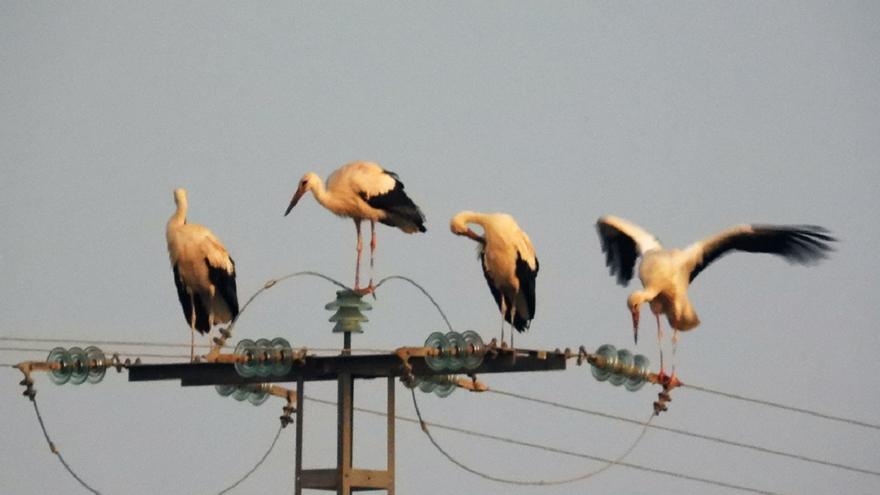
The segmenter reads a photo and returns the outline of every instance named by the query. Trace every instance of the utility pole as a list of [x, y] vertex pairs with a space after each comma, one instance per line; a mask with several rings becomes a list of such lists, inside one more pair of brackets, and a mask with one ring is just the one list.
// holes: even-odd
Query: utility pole
[[[304, 352], [293, 358], [289, 370], [279, 376], [243, 376], [236, 371], [236, 361], [242, 361], [231, 356], [213, 362], [169, 364], [134, 364], [128, 367], [130, 381], [145, 381], [179, 379], [183, 386], [238, 385], [273, 382], [296, 382], [296, 424], [295, 495], [301, 495], [303, 489], [334, 491], [339, 495], [351, 495], [352, 491], [371, 490], [384, 490], [390, 495], [395, 494], [395, 378], [402, 377], [406, 380], [449, 374], [437, 364], [439, 350], [431, 347], [403, 347], [385, 354], [351, 355], [351, 337], [353, 333], [363, 333], [360, 324], [368, 320], [360, 311], [371, 309], [369, 304], [361, 300], [361, 295], [348, 290], [338, 291], [336, 300], [325, 307], [337, 311], [329, 321], [336, 322], [333, 333], [343, 333], [343, 350], [338, 356], [313, 356]], [[387, 381], [387, 464], [384, 470], [358, 469], [352, 466], [353, 450], [354, 383], [357, 379], [380, 379]], [[336, 380], [338, 396], [337, 415], [337, 464], [334, 468], [316, 469], [303, 469], [304, 450], [303, 431], [305, 421], [304, 392], [305, 382]], [[467, 370], [469, 375], [496, 373], [565, 370], [569, 355], [561, 351], [544, 351], [490, 346], [480, 350], [481, 358], [478, 365]], [[459, 347], [450, 354], [453, 358], [469, 352]]]

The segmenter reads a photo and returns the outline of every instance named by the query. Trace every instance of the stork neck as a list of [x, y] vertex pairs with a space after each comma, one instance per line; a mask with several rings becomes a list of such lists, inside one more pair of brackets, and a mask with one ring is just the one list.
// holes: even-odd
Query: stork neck
[[323, 182], [319, 177], [318, 180], [310, 184], [310, 188], [317, 202], [326, 208], [332, 211], [336, 211], [341, 204], [339, 198], [332, 193], [327, 191]]
[[180, 198], [177, 203], [177, 209], [171, 217], [168, 222], [168, 227], [181, 226], [186, 223], [186, 215], [188, 206], [185, 198]]

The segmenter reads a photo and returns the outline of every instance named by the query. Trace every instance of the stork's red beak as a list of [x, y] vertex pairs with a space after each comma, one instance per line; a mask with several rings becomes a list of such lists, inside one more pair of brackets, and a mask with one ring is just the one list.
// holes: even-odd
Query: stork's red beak
[[290, 212], [296, 205], [300, 199], [304, 194], [306, 190], [304, 187], [299, 187], [293, 197], [291, 201], [284, 214], [286, 217]]
[[638, 307], [632, 311], [633, 332], [634, 338], [634, 342], [637, 346], [638, 340], [638, 328], [640, 316], [640, 312]]

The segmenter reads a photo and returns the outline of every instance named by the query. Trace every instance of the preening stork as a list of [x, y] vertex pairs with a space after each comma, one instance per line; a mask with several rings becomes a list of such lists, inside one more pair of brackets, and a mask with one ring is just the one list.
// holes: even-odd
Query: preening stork
[[[632, 314], [634, 338], [637, 342], [640, 305], [648, 302], [657, 322], [658, 342], [662, 336], [659, 316], [665, 313], [670, 326], [674, 329], [673, 342], [677, 341], [678, 332], [696, 328], [700, 322], [688, 298], [687, 291], [690, 284], [700, 272], [717, 259], [733, 251], [776, 254], [791, 262], [806, 265], [815, 263], [827, 257], [832, 248], [829, 243], [836, 241], [823, 227], [814, 226], [741, 225], [724, 230], [718, 234], [696, 242], [684, 249], [664, 249], [656, 238], [635, 224], [613, 216], [604, 216], [599, 219], [596, 226], [611, 275], [616, 276], [619, 284], [626, 286], [632, 277], [636, 258], [640, 256], [639, 277], [645, 289], [630, 294], [626, 303]], [[661, 350], [661, 372], [663, 367]]]
[[[405, 193], [403, 184], [395, 173], [385, 170], [376, 163], [363, 161], [357, 161], [340, 167], [329, 176], [326, 186], [319, 176], [311, 172], [305, 174], [301, 179], [297, 189], [284, 215], [287, 216], [305, 193], [311, 191], [320, 204], [337, 215], [354, 219], [357, 235], [357, 251], [355, 281], [355, 291], [373, 292], [372, 272], [376, 242], [375, 225], [377, 221], [398, 228], [406, 233], [425, 232], [425, 218], [421, 211]], [[359, 269], [362, 249], [361, 224], [362, 220], [369, 220], [371, 227], [370, 260], [371, 275], [368, 287], [362, 291], [360, 287]]]
[[187, 223], [187, 192], [183, 189], [177, 189], [173, 192], [177, 209], [167, 223], [166, 232], [167, 245], [178, 295], [183, 311], [184, 316], [191, 328], [191, 359], [194, 358], [194, 336], [196, 329], [201, 334], [209, 333], [212, 325], [229, 322], [237, 316], [239, 309], [237, 297], [235, 264], [218, 238], [204, 226]]
[[[461, 211], [450, 220], [450, 229], [454, 234], [468, 237], [479, 243], [479, 256], [487, 283], [502, 315], [502, 330], [501, 341], [504, 342], [504, 320], [519, 332], [523, 332], [528, 329], [535, 314], [536, 301], [535, 296], [536, 277], [539, 269], [539, 263], [528, 235], [522, 231], [512, 216], [501, 213], [486, 214], [469, 211]], [[478, 224], [483, 230], [483, 236], [479, 235], [469, 228], [468, 224]], [[513, 345], [513, 333], [511, 329], [511, 345]]]

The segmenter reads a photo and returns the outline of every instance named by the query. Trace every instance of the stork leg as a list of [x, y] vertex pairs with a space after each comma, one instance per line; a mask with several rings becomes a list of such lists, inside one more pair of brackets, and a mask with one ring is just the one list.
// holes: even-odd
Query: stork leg
[[[511, 347], [511, 349], [514, 349], [514, 340], [515, 328], [514, 328], [512, 323], [511, 323], [510, 324]], [[514, 319], [516, 308], [515, 304], [512, 304], [509, 312], [510, 320], [511, 322], [515, 320]]]
[[361, 256], [362, 249], [361, 224], [361, 219], [354, 219], [357, 235], [357, 246], [356, 267], [354, 289], [356, 292], [360, 290], [359, 277], [359, 271]]
[[665, 375], [664, 360], [663, 355], [662, 340], [663, 334], [661, 326], [660, 317], [660, 313], [654, 313], [657, 325], [657, 338], [659, 351], [660, 363], [660, 371], [659, 373], [661, 377]]
[[506, 304], [505, 299], [503, 296], [501, 299], [501, 344], [503, 348], [504, 340], [504, 326], [505, 320]]
[[370, 221], [371, 229], [370, 256], [370, 277], [368, 287], [369, 291], [373, 294], [375, 300], [375, 296], [373, 282], [374, 255], [376, 247], [376, 233], [375, 228], [376, 224], [375, 220], [371, 219]]
[[195, 324], [196, 320], [195, 307], [195, 300], [194, 296], [190, 293], [191, 313], [190, 317], [191, 337], [191, 362], [194, 361], [194, 346]]
[[674, 381], [675, 375], [675, 366], [677, 346], [679, 338], [679, 329], [674, 329], [673, 335], [671, 340], [672, 344], [672, 358], [671, 371], [671, 375], [670, 379]]

